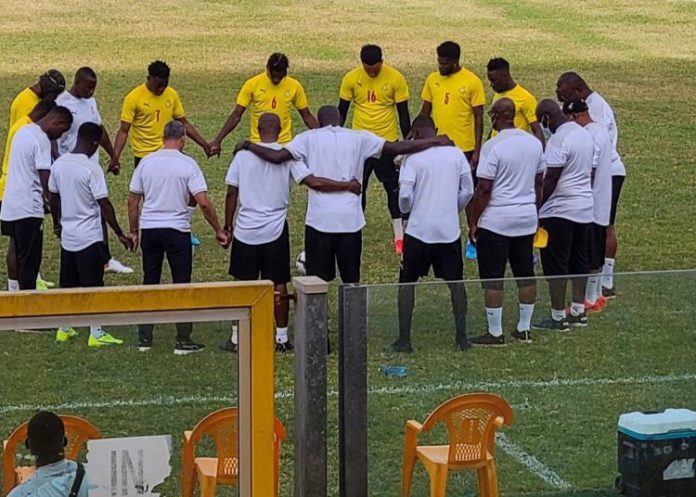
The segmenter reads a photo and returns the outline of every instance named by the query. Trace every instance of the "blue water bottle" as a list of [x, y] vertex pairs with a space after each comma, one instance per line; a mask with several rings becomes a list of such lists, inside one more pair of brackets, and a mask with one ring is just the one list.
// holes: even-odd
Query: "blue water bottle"
[[408, 368], [404, 366], [383, 366], [379, 369], [385, 376], [390, 377], [398, 377], [400, 378], [408, 376]]

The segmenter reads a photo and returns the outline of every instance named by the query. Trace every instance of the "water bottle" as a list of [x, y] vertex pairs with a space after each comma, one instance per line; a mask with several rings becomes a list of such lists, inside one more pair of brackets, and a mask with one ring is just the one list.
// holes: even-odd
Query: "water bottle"
[[466, 246], [465, 253], [465, 255], [466, 259], [471, 260], [476, 260], [477, 258], [477, 250], [475, 245], [470, 241], [469, 240]]
[[383, 366], [379, 369], [385, 376], [390, 377], [398, 377], [400, 378], [408, 376], [408, 368], [404, 366]]

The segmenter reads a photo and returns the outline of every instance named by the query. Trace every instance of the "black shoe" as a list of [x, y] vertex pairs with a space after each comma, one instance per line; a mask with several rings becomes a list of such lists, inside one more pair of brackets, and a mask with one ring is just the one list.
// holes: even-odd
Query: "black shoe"
[[567, 318], [560, 320], [556, 320], [552, 318], [547, 318], [540, 322], [533, 325], [533, 328], [536, 329], [549, 331], [566, 332], [570, 330], [570, 325]]
[[571, 314], [567, 316], [567, 320], [570, 326], [575, 327], [585, 327], [588, 325], [588, 321], [587, 314], [584, 312], [575, 317]]
[[392, 352], [401, 353], [412, 353], [413, 349], [411, 345], [410, 340], [404, 339], [399, 338], [394, 342], [390, 345], [388, 349]]
[[283, 353], [288, 352], [292, 352], [294, 349], [292, 342], [288, 340], [288, 341], [284, 343], [280, 343], [276, 342], [275, 347], [275, 351]]
[[607, 288], [603, 286], [602, 287], [602, 296], [606, 298], [608, 300], [612, 300], [616, 298], [616, 293], [614, 288]]
[[470, 340], [466, 337], [457, 337], [456, 342], [457, 349], [461, 351], [467, 351], [471, 349], [472, 348], [472, 344]]
[[223, 351], [232, 353], [236, 353], [238, 352], [238, 348], [237, 344], [235, 344], [228, 339], [223, 342], [219, 345], [219, 349]]
[[529, 330], [519, 331], [520, 330], [516, 330], [512, 332], [511, 336], [518, 341], [519, 341], [523, 343], [531, 343], [532, 341], [531, 335]]
[[477, 346], [505, 346], [505, 339], [503, 335], [496, 337], [488, 333], [479, 336], [473, 337], [470, 341], [472, 345]]
[[176, 342], [174, 353], [176, 355], [186, 355], [194, 353], [199, 352], [205, 349], [205, 345], [196, 343], [189, 339], [189, 340], [178, 342]]

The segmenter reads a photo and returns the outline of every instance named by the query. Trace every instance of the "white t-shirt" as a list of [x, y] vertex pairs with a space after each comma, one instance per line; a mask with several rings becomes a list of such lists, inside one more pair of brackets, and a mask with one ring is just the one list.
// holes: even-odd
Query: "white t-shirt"
[[605, 127], [610, 137], [612, 148], [611, 156], [612, 172], [612, 176], [626, 176], [626, 170], [617, 149], [618, 141], [618, 129], [613, 110], [605, 99], [596, 92], [592, 92], [586, 99], [590, 116], [592, 120], [601, 124]]
[[[76, 143], [78, 131], [81, 125], [87, 122], [92, 122], [99, 125], [102, 125], [102, 119], [98, 109], [96, 101], [93, 97], [89, 98], [78, 98], [74, 96], [68, 91], [65, 91], [57, 97], [56, 101], [57, 105], [63, 106], [69, 109], [73, 116], [73, 121], [69, 130], [65, 132], [57, 142], [59, 155], [62, 155], [71, 152], [74, 148]], [[98, 164], [99, 162], [99, 148], [90, 159]]]
[[[367, 131], [357, 131], [335, 126], [329, 126], [304, 132], [296, 136], [286, 147], [295, 159], [305, 163], [313, 175], [340, 181], [348, 181], [355, 179], [362, 183], [364, 163], [368, 158], [380, 158], [385, 140]], [[361, 205], [361, 196], [348, 192], [335, 192], [327, 193], [310, 190], [308, 196], [308, 206], [305, 224], [323, 233], [353, 233], [362, 229], [365, 224], [365, 220]]]
[[33, 123], [22, 127], [15, 135], [12, 142], [9, 160], [9, 169], [6, 188], [0, 213], [0, 219], [7, 221], [14, 221], [27, 218], [44, 218], [44, 209], [43, 192], [38, 171], [51, 169], [51, 146], [48, 137], [38, 125]]
[[563, 168], [554, 191], [539, 212], [539, 218], [559, 217], [578, 223], [592, 223], [594, 218], [594, 209], [591, 180], [591, 173], [593, 165], [598, 159], [592, 137], [584, 128], [574, 122], [566, 122], [560, 126], [552, 136], [546, 145], [545, 158], [547, 173], [549, 168]]
[[182, 232], [190, 232], [190, 212], [188, 207], [189, 197], [207, 191], [207, 185], [202, 171], [196, 161], [177, 150], [169, 149], [162, 149], [144, 157], [136, 169], [130, 183], [130, 191], [144, 196], [139, 228], [144, 229], [171, 228]]
[[49, 180], [49, 191], [61, 195], [61, 245], [66, 251], [76, 252], [84, 249], [97, 242], [103, 242], [103, 233], [101, 219], [101, 211], [97, 200], [109, 197], [105, 178], [101, 167], [85, 155], [68, 153], [59, 158], [53, 163]]
[[470, 197], [473, 193], [473, 182], [469, 164], [461, 150], [453, 146], [433, 147], [415, 154], [408, 155], [400, 167], [399, 184], [413, 185], [413, 204], [406, 229], [406, 234], [425, 243], [451, 243], [461, 236], [458, 203], [459, 192], [466, 191]]
[[[311, 173], [306, 165], [298, 161], [290, 161], [280, 164], [273, 164], [264, 161], [249, 151], [241, 151], [235, 155], [226, 175], [226, 184], [239, 188], [239, 208], [234, 228], [234, 237], [243, 243], [257, 245], [275, 241], [281, 236], [286, 218], [290, 195], [291, 178], [298, 184]], [[260, 145], [275, 149], [282, 148], [278, 143], [261, 143]]]
[[594, 223], [603, 226], [608, 226], [610, 222], [610, 218], [612, 195], [612, 164], [611, 160], [612, 148], [610, 137], [604, 126], [596, 122], [592, 122], [584, 127], [590, 134], [594, 141], [598, 158], [594, 171], [594, 181], [592, 185], [594, 204]]
[[543, 148], [540, 141], [528, 133], [518, 129], [505, 129], [484, 144], [481, 153], [481, 157], [477, 170], [477, 177], [493, 181], [490, 202], [481, 215], [478, 226], [503, 236], [512, 237], [526, 236], [535, 233], [537, 229], [537, 217], [535, 183], [536, 174], [543, 173], [545, 167]]

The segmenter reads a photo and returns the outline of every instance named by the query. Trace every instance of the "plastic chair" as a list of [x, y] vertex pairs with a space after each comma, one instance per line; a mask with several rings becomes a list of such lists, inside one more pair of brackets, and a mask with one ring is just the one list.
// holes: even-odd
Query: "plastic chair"
[[[209, 414], [197, 423], [192, 431], [184, 431], [183, 448], [182, 481], [182, 497], [193, 497], [197, 480], [200, 487], [201, 497], [215, 497], [217, 485], [238, 485], [239, 461], [238, 456], [238, 415], [237, 408], [224, 408]], [[280, 443], [286, 439], [286, 432], [281, 422], [275, 417], [274, 430], [274, 461], [275, 495], [278, 495], [279, 469]], [[216, 447], [216, 457], [196, 457], [196, 446], [205, 435], [212, 437]]]
[[[7, 495], [10, 490], [33, 474], [36, 468], [32, 466], [16, 466], [16, 449], [27, 439], [28, 422], [24, 422], [11, 433], [8, 439], [3, 441], [3, 495]], [[80, 417], [65, 415], [60, 415], [65, 427], [65, 435], [67, 439], [67, 444], [65, 448], [65, 458], [71, 460], [76, 460], [81, 449], [88, 440], [102, 438], [101, 434], [97, 428], [88, 421]]]
[[[445, 497], [448, 471], [477, 470], [480, 497], [498, 497], [499, 493], [494, 459], [495, 433], [496, 429], [505, 425], [510, 426], [513, 421], [513, 412], [508, 402], [496, 395], [484, 393], [460, 395], [446, 401], [430, 414], [423, 424], [411, 420], [406, 423], [406, 428], [402, 483], [402, 497], [409, 497], [416, 460], [421, 460], [430, 477], [430, 497]], [[448, 445], [430, 446], [418, 446], [418, 435], [429, 432], [440, 422], [446, 425], [448, 432]]]

